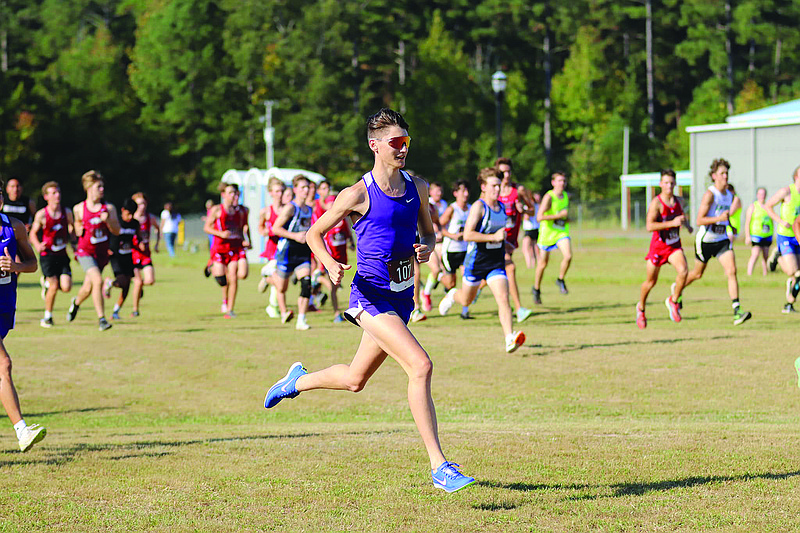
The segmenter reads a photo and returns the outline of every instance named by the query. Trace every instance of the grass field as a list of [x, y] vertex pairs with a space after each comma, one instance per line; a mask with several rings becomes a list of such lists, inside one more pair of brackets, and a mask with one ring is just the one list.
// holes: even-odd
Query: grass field
[[[432, 487], [426, 456], [406, 404], [406, 379], [398, 364], [388, 360], [360, 394], [320, 391], [307, 393], [268, 412], [263, 409], [264, 391], [299, 359], [311, 370], [351, 359], [361, 332], [349, 324], [332, 324], [329, 311], [309, 315], [312, 330], [302, 333], [266, 318], [255, 274], [241, 287], [236, 321], [221, 319], [218, 287], [202, 277], [203, 254], [155, 258], [158, 284], [146, 290], [140, 319], [131, 319], [129, 307], [112, 330], [100, 334], [89, 301], [70, 326], [63, 320], [69, 297], [58, 296], [55, 329], [39, 328], [42, 304], [35, 275], [23, 277], [16, 328], [6, 339], [26, 421], [48, 426], [48, 438], [26, 455], [18, 452], [10, 423], [0, 437], [0, 531], [352, 531], [797, 531], [800, 502], [799, 393], [793, 362], [798, 355], [798, 316], [781, 315], [783, 276], [740, 276], [743, 307], [754, 312], [752, 321], [734, 328], [723, 274], [717, 262], [685, 293], [683, 322], [670, 323], [663, 302], [675, 273], [668, 267], [650, 299], [648, 328], [641, 332], [634, 324], [634, 306], [643, 277], [647, 237], [594, 230], [576, 236], [574, 266], [568, 277], [570, 296], [559, 296], [553, 282], [557, 265], [551, 264], [542, 287], [544, 303], [522, 327], [529, 340], [516, 354], [505, 354], [492, 298], [485, 294], [474, 308], [475, 321], [435, 316], [411, 327], [435, 362], [433, 389], [445, 454], [480, 482], [450, 496]], [[519, 273], [524, 301], [530, 304], [531, 270]], [[747, 251], [738, 243], [740, 272]]]

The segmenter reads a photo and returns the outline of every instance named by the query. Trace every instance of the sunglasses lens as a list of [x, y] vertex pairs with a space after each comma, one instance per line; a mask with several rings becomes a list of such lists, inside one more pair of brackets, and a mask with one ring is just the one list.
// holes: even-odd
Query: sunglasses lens
[[410, 145], [410, 136], [403, 136], [401, 137], [395, 137], [388, 140], [387, 142], [393, 149], [400, 150], [405, 143], [407, 149]]

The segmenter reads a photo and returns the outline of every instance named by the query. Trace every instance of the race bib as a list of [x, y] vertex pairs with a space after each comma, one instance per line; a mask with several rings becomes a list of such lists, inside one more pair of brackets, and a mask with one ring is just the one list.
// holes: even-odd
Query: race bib
[[344, 245], [348, 242], [342, 233], [337, 233], [331, 236], [331, 238], [330, 243], [331, 241], [332, 246], [340, 246]]
[[486, 249], [488, 250], [493, 249], [497, 249], [503, 247], [504, 243], [505, 242], [502, 241], [498, 242], [490, 242], [486, 243]]
[[0, 271], [0, 285], [3, 285], [10, 284], [12, 280], [11, 272], [7, 271]]
[[51, 251], [54, 252], [58, 252], [66, 248], [66, 244], [63, 239], [59, 238], [55, 239], [51, 247]]
[[727, 226], [726, 225], [716, 224], [712, 224], [710, 228], [711, 232], [720, 235], [725, 235]]
[[514, 228], [515, 224], [515, 219], [511, 217], [507, 217], [505, 224], [505, 227], [506, 229], [510, 229]]
[[102, 229], [96, 229], [94, 235], [90, 239], [91, 244], [97, 244], [108, 240], [108, 236], [104, 233]]
[[665, 241], [666, 244], [670, 245], [674, 244], [679, 241], [679, 228], [671, 228], [667, 233]]
[[763, 224], [762, 225], [762, 232], [765, 233], [769, 233], [773, 230], [770, 224], [766, 223]]
[[565, 228], [567, 220], [563, 219], [558, 219], [553, 221], [553, 227], [561, 229]]
[[413, 256], [408, 258], [387, 262], [387, 267], [390, 279], [390, 290], [394, 292], [401, 292], [413, 286], [414, 282]]

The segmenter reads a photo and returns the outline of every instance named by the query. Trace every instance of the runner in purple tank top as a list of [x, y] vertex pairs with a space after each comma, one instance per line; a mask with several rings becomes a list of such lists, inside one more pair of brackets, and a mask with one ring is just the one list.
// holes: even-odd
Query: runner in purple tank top
[[[0, 213], [0, 401], [14, 426], [21, 451], [25, 452], [46, 436], [46, 428], [35, 424], [28, 427], [22, 416], [18, 396], [12, 378], [12, 362], [3, 341], [10, 330], [14, 328], [17, 296], [17, 275], [22, 272], [31, 273], [37, 271], [37, 261], [28, 239], [26, 227], [21, 221]], [[3, 203], [3, 183], [0, 179], [0, 208]], [[21, 262], [16, 261], [17, 256]]]
[[[367, 120], [369, 146], [374, 155], [374, 168], [354, 185], [341, 191], [332, 205], [308, 231], [306, 239], [312, 251], [325, 267], [333, 284], [338, 284], [350, 266], [334, 261], [323, 243], [323, 235], [346, 217], [350, 217], [357, 236], [357, 270], [351, 288], [350, 304], [345, 316], [364, 330], [359, 348], [350, 364], [340, 364], [309, 374], [300, 363], [295, 363], [284, 378], [270, 388], [265, 399], [265, 408], [271, 408], [284, 398], [295, 398], [300, 392], [317, 389], [360, 391], [388, 355], [394, 358], [406, 372], [409, 378], [408, 395], [409, 406], [429, 456], [434, 486], [451, 493], [473, 483], [475, 479], [462, 475], [457, 464], [446, 461], [439, 442], [436, 415], [431, 393], [432, 364], [428, 355], [407, 327], [413, 304], [414, 276], [414, 257], [421, 263], [427, 262], [435, 245], [435, 235], [429, 212], [427, 183], [403, 171], [410, 141], [407, 124], [400, 114], [389, 109], [383, 109]], [[415, 245], [415, 232], [418, 228], [421, 243]]]

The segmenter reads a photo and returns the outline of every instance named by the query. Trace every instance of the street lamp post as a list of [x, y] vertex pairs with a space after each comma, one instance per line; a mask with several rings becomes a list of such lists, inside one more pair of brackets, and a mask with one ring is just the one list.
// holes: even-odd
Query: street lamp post
[[492, 89], [495, 94], [496, 104], [496, 141], [497, 157], [502, 157], [502, 103], [503, 97], [507, 84], [507, 77], [505, 73], [498, 70], [492, 75]]

